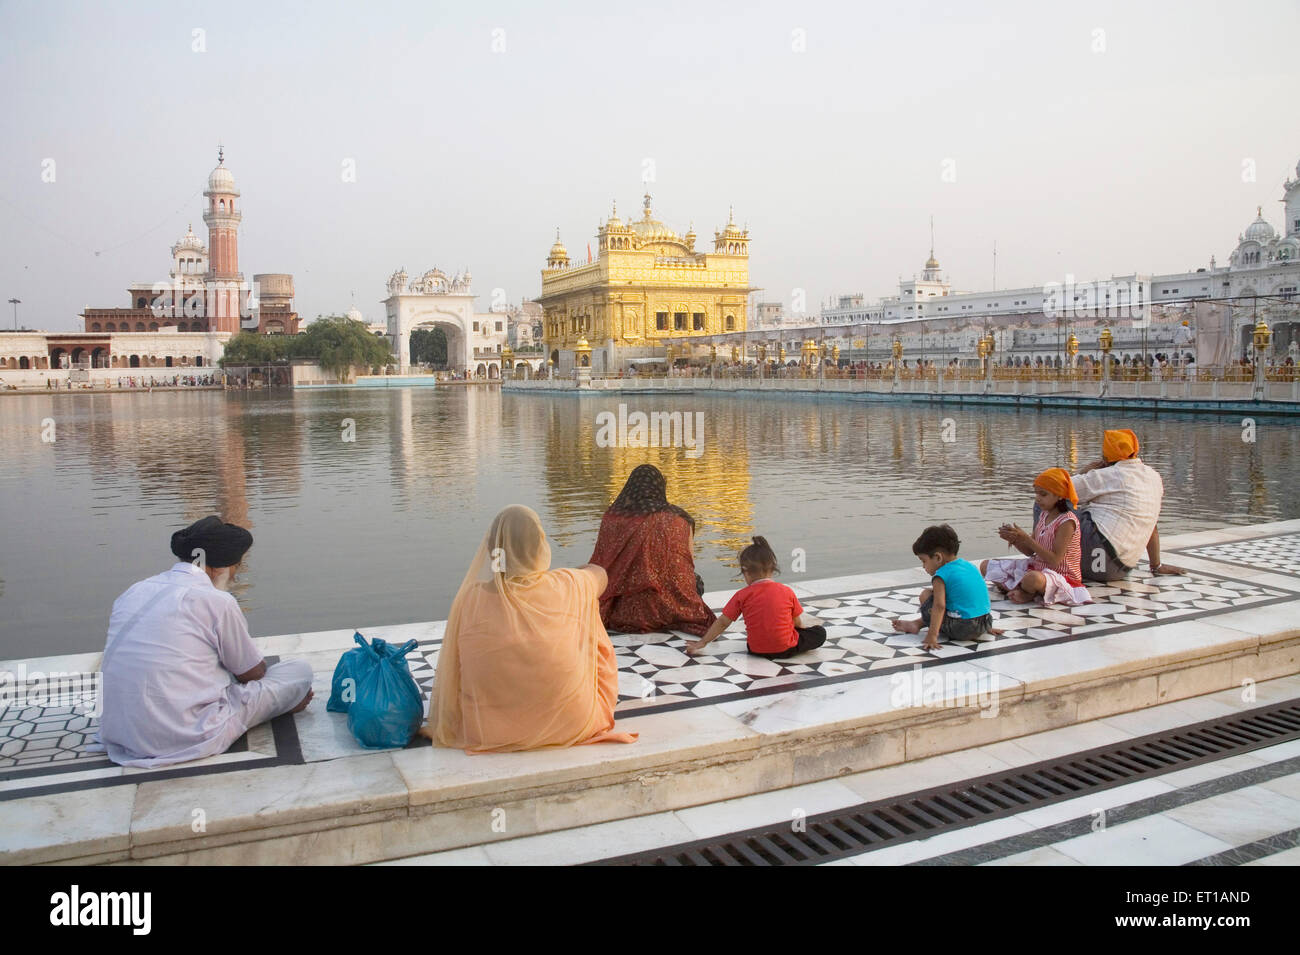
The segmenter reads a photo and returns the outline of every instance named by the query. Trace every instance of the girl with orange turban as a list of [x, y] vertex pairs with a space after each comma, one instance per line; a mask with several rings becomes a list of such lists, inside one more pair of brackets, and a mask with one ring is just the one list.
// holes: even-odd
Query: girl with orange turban
[[1082, 581], [1079, 518], [1073, 509], [1078, 500], [1070, 475], [1062, 468], [1048, 468], [1034, 480], [1035, 501], [1041, 511], [1033, 535], [1014, 525], [1003, 525], [998, 534], [1028, 558], [988, 559], [980, 564], [981, 573], [1013, 602], [1026, 603], [1040, 597], [1045, 604], [1078, 605], [1093, 601]]

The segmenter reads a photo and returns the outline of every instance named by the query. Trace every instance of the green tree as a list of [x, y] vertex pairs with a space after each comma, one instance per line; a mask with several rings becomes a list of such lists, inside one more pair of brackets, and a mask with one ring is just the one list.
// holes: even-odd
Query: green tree
[[307, 325], [305, 331], [291, 338], [290, 357], [314, 359], [325, 370], [342, 378], [351, 367], [364, 367], [385, 366], [392, 363], [393, 356], [387, 339], [371, 333], [364, 323], [352, 320], [344, 316], [324, 316]]
[[292, 337], [279, 335], [274, 336], [242, 331], [231, 338], [227, 343], [219, 363], [223, 367], [229, 364], [267, 364], [281, 361], [289, 357], [290, 347], [293, 341]]
[[412, 331], [410, 337], [410, 354], [412, 363], [427, 363], [435, 368], [447, 368], [447, 342], [445, 332], [439, 327], [432, 328], [417, 328]]

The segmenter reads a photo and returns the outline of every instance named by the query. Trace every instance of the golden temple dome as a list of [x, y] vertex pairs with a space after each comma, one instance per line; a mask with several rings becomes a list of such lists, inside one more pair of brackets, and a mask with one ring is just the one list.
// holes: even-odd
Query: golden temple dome
[[734, 206], [729, 206], [729, 219], [722, 233], [723, 236], [731, 238], [738, 238], [745, 236], [745, 231], [735, 224], [734, 219]]
[[644, 194], [643, 219], [631, 223], [631, 228], [640, 236], [643, 241], [662, 241], [681, 242], [680, 237], [661, 221], [654, 218], [652, 214], [650, 193]]
[[551, 247], [550, 254], [550, 258], [567, 258], [567, 250], [561, 240], [558, 228], [557, 227], [555, 244]]

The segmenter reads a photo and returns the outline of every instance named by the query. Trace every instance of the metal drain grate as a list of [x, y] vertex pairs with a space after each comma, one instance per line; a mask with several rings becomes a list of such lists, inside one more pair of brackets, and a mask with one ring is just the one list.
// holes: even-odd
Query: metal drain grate
[[1300, 701], [1296, 699], [1051, 760], [930, 789], [808, 817], [799, 832], [788, 822], [595, 862], [590, 865], [753, 866], [817, 864], [891, 845], [928, 837], [1177, 770], [1300, 737]]

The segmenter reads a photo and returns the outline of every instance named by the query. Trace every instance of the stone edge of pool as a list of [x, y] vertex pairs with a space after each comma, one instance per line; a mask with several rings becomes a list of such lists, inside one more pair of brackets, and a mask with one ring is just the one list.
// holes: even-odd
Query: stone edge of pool
[[[620, 718], [620, 727], [642, 734], [633, 746], [608, 744], [564, 750], [477, 756], [430, 747], [368, 753], [323, 761], [166, 779], [15, 799], [0, 803], [0, 864], [66, 863], [341, 864], [381, 861], [669, 810], [827, 779], [1003, 740], [1300, 672], [1300, 581], [1296, 577], [1179, 554], [1178, 564], [1280, 588], [1296, 595], [1282, 602], [1076, 641], [927, 667], [925, 674], [974, 673], [997, 692], [997, 718], [944, 688], [942, 703], [895, 706], [890, 680], [873, 679], [794, 690], [762, 697]], [[1167, 552], [1300, 531], [1300, 520], [1179, 535], [1164, 542]], [[799, 582], [807, 596], [923, 582], [919, 569]], [[268, 655], [341, 650], [350, 643], [352, 629], [258, 638]], [[20, 661], [35, 669], [90, 669], [98, 665], [98, 653]], [[386, 639], [439, 632], [441, 621], [368, 629]], [[196, 809], [203, 809], [204, 831], [194, 831]], [[718, 606], [729, 591], [707, 595]]]

